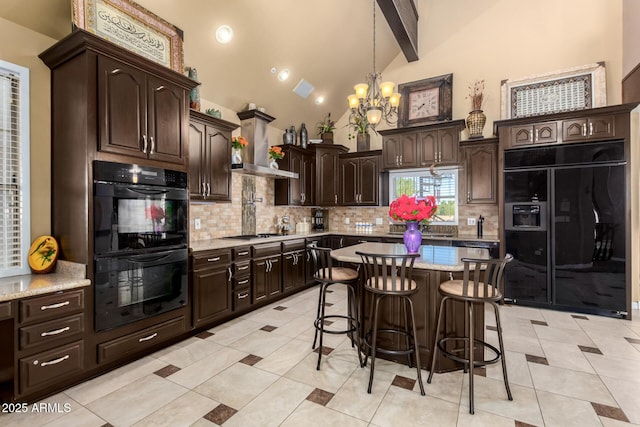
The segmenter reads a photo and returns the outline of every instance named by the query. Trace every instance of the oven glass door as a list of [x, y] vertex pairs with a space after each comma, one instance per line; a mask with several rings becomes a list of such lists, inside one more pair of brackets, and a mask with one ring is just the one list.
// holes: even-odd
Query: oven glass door
[[188, 190], [184, 189], [128, 184], [95, 183], [94, 211], [95, 255], [115, 254], [124, 251], [142, 251], [164, 247], [186, 247], [188, 224]]
[[187, 302], [187, 289], [188, 249], [180, 249], [135, 255], [97, 258], [95, 268], [95, 319], [97, 331], [103, 331], [184, 306]]

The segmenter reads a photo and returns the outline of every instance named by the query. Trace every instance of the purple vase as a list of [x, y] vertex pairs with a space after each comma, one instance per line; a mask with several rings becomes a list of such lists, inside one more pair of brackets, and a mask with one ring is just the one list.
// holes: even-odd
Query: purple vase
[[406, 230], [403, 236], [403, 240], [408, 253], [418, 253], [421, 244], [422, 238], [422, 234], [418, 227], [419, 222], [411, 221], [406, 223]]

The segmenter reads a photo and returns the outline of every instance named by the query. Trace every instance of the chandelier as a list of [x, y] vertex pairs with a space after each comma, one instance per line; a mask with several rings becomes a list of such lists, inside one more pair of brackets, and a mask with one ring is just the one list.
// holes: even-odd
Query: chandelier
[[367, 124], [375, 128], [383, 119], [389, 124], [394, 124], [397, 120], [397, 111], [401, 94], [394, 92], [394, 82], [381, 82], [382, 78], [381, 74], [376, 69], [375, 50], [376, 52], [375, 35], [376, 24], [375, 0], [373, 0], [373, 71], [367, 75], [366, 83], [359, 83], [354, 86], [355, 93], [348, 96], [348, 101], [351, 112], [349, 119], [349, 125], [357, 126], [365, 120]]

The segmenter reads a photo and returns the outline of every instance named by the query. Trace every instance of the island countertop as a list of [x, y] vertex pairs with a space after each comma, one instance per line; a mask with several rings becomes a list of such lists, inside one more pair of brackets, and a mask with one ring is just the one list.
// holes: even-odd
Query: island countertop
[[[463, 271], [465, 264], [460, 260], [463, 258], [469, 258], [490, 259], [489, 252], [487, 249], [443, 246], [438, 246], [422, 245], [419, 249], [420, 258], [415, 259], [414, 268], [438, 271]], [[344, 262], [361, 263], [361, 257], [356, 252], [363, 252], [380, 254], [399, 255], [406, 254], [407, 250], [403, 244], [368, 242], [333, 250], [330, 255], [337, 260]]]

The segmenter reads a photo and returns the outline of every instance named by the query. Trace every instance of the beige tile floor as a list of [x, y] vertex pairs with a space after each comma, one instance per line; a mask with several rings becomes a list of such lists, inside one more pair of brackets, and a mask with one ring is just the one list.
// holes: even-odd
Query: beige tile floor
[[[633, 321], [513, 306], [501, 307], [509, 376], [514, 400], [507, 401], [499, 364], [491, 366], [476, 377], [475, 416], [468, 413], [468, 377], [461, 372], [436, 374], [431, 384], [424, 384], [428, 396], [421, 396], [415, 383], [415, 369], [378, 359], [372, 395], [366, 393], [369, 369], [357, 367], [357, 355], [343, 335], [326, 336], [325, 345], [333, 350], [323, 358], [321, 371], [315, 369], [317, 354], [311, 351], [317, 294], [315, 287], [224, 324], [44, 400], [48, 403], [68, 404], [69, 411], [0, 415], [1, 426], [253, 426], [521, 426], [594, 426], [615, 427], [640, 424], [640, 311], [636, 310]], [[341, 313], [346, 308], [344, 291], [336, 290], [328, 296], [331, 312]], [[487, 341], [497, 343], [494, 317], [487, 312]]]

